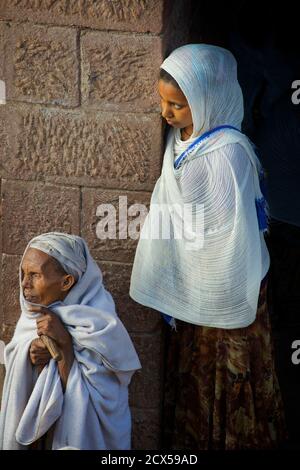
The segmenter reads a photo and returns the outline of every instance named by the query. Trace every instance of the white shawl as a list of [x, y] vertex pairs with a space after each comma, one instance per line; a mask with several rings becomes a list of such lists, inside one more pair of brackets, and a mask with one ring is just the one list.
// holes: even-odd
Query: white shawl
[[[259, 229], [255, 203], [255, 199], [261, 197], [258, 175], [260, 164], [247, 137], [235, 130], [223, 129], [208, 136], [189, 154], [178, 169], [174, 168], [175, 131], [171, 130], [168, 137], [161, 176], [157, 182], [152, 195], [150, 211], [143, 226], [135, 257], [131, 280], [130, 295], [135, 301], [178, 319], [195, 324], [228, 329], [246, 327], [255, 320], [260, 284], [268, 269], [270, 261], [263, 234]], [[194, 127], [193, 139], [218, 126], [229, 125], [240, 129], [243, 112], [242, 94], [236, 77], [236, 63], [230, 52], [218, 47], [201, 44], [184, 46], [174, 51], [161, 65], [179, 84], [189, 103], [192, 113]], [[169, 240], [162, 231], [157, 237], [158, 209], [162, 212], [161, 220], [166, 225], [170, 224]], [[181, 222], [184, 223], [185, 237], [178, 236]]]
[[43, 435], [55, 423], [52, 449], [70, 446], [80, 449], [129, 449], [131, 444], [131, 418], [128, 403], [128, 386], [134, 371], [141, 367], [138, 357], [128, 334], [116, 313], [113, 299], [103, 286], [101, 271], [91, 256], [84, 240], [79, 237], [52, 232], [35, 238], [28, 245], [24, 253], [31, 246], [39, 249], [61, 261], [65, 269], [77, 275], [78, 280], [64, 300], [53, 303], [49, 308], [58, 315], [72, 336], [75, 358], [68, 379], [64, 394], [56, 362], [52, 359], [38, 377], [34, 368], [31, 364], [28, 354], [31, 341], [36, 337], [36, 322], [37, 314], [30, 313], [27, 308], [29, 304], [23, 297], [20, 273], [20, 293], [21, 315], [12, 339], [5, 349], [6, 374], [3, 392], [0, 422], [0, 449], [23, 449]]

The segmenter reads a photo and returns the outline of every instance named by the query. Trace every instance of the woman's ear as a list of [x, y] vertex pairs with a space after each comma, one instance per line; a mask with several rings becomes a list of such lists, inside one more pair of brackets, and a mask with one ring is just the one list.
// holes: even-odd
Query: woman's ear
[[74, 276], [68, 274], [64, 276], [63, 275], [62, 287], [62, 291], [66, 292], [67, 291], [71, 289], [75, 283], [76, 282]]

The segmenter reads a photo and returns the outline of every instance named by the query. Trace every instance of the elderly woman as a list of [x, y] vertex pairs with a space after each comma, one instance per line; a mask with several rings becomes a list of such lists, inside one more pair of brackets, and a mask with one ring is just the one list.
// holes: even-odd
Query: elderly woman
[[[52, 232], [38, 236], [30, 241], [21, 260], [20, 271], [20, 297], [21, 315], [12, 339], [5, 349], [6, 376], [4, 385], [0, 423], [0, 449], [28, 449], [46, 435], [51, 438], [50, 448], [57, 449], [70, 446], [80, 449], [129, 449], [131, 444], [131, 419], [128, 401], [128, 386], [134, 371], [140, 368], [140, 362], [127, 332], [116, 313], [113, 299], [102, 283], [101, 271], [91, 256], [84, 240], [77, 236]], [[53, 360], [42, 339], [44, 335], [54, 340], [61, 354], [61, 361]]]
[[[164, 313], [164, 318], [176, 328], [171, 333], [166, 369], [166, 390], [164, 404], [164, 447], [179, 449], [236, 449], [269, 448], [276, 446], [285, 436], [281, 399], [274, 366], [269, 316], [266, 301], [267, 277], [270, 260], [263, 233], [267, 228], [267, 217], [265, 201], [260, 186], [260, 165], [250, 141], [240, 132], [243, 115], [243, 97], [237, 78], [236, 61], [229, 51], [212, 45], [192, 44], [177, 49], [162, 63], [158, 86], [161, 99], [162, 115], [171, 128], [168, 136], [161, 175], [153, 191], [150, 210], [143, 227], [136, 253], [132, 274], [130, 292], [133, 300]], [[156, 208], [163, 208], [158, 220]], [[159, 232], [157, 225], [159, 220], [164, 224]], [[169, 240], [165, 234], [169, 226]]]

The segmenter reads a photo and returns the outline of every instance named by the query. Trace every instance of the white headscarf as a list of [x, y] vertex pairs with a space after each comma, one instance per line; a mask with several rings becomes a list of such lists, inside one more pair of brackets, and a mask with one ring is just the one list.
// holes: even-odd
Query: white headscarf
[[85, 271], [87, 266], [84, 254], [85, 248], [84, 241], [81, 237], [64, 233], [51, 232], [37, 236], [29, 242], [29, 248], [35, 248], [46, 253], [56, 259], [60, 264], [66, 273], [73, 275], [76, 281], [80, 279]]
[[[27, 246], [20, 264], [20, 297], [21, 315], [11, 342], [5, 347], [5, 358], [6, 374], [3, 392], [0, 420], [0, 449], [23, 449], [40, 437], [55, 423], [52, 449], [70, 446], [80, 449], [129, 449], [131, 442], [131, 420], [128, 402], [128, 386], [134, 371], [141, 367], [137, 354], [128, 333], [117, 315], [112, 297], [102, 284], [102, 273], [90, 253], [86, 243], [81, 237], [55, 232], [50, 232], [33, 238]], [[61, 319], [72, 338], [75, 358], [68, 379], [64, 394], [56, 362], [52, 358], [37, 378], [28, 353], [32, 339], [37, 338], [36, 320], [39, 315], [28, 311], [29, 303], [24, 299], [21, 281], [21, 265], [26, 252], [29, 247], [38, 249], [52, 256], [61, 263], [66, 272], [74, 275], [77, 281], [63, 301], [57, 301], [47, 307]]]
[[161, 67], [175, 79], [186, 98], [192, 113], [193, 127], [193, 138], [223, 124], [230, 125], [240, 129], [243, 116], [243, 98], [241, 89], [237, 79], [237, 64], [231, 52], [223, 48], [211, 45], [201, 44], [190, 44], [178, 48], [165, 59]]
[[[195, 324], [229, 329], [248, 326], [255, 320], [260, 284], [269, 267], [269, 257], [263, 235], [259, 230], [255, 200], [261, 197], [258, 175], [260, 164], [247, 137], [237, 130], [223, 129], [210, 135], [191, 151], [178, 169], [174, 169], [175, 131], [171, 130], [168, 137], [161, 176], [157, 182], [152, 195], [150, 211], [144, 223], [135, 257], [131, 280], [130, 295], [136, 301], [173, 317]], [[237, 69], [235, 59], [229, 51], [215, 46], [200, 44], [192, 44], [176, 49], [160, 66], [174, 78], [187, 98], [192, 115], [194, 128], [191, 140], [219, 126], [228, 125], [240, 129], [243, 115], [243, 103], [241, 90], [237, 80]], [[157, 206], [162, 209], [163, 220], [169, 218], [171, 239], [153, 236], [157, 222], [155, 215]], [[177, 236], [184, 208], [187, 212], [184, 221], [186, 233], [195, 235], [194, 242]], [[200, 216], [204, 208], [204, 221]]]
[[[222, 124], [230, 125], [240, 130], [243, 117], [243, 98], [241, 89], [237, 79], [237, 64], [231, 52], [225, 49], [211, 45], [188, 45], [178, 48], [175, 53], [166, 58], [161, 67], [175, 78], [186, 98], [192, 113], [193, 127], [193, 132], [189, 140], [181, 140], [180, 129], [174, 129], [174, 136], [175, 142], [174, 147], [175, 157], [186, 150], [191, 143], [200, 135]], [[227, 101], [225, 107], [223, 102], [225, 96]], [[183, 73], [179, 73], [183, 66]]]

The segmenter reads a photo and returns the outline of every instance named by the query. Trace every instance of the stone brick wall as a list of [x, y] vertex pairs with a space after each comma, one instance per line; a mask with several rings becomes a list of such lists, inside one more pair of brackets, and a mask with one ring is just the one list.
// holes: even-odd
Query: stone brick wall
[[[7, 102], [0, 107], [1, 197], [2, 201], [1, 258], [1, 338], [6, 343], [10, 340], [19, 315], [18, 296], [18, 267], [21, 255], [28, 241], [37, 234], [52, 230], [71, 232], [84, 237], [103, 272], [106, 286], [114, 296], [119, 314], [131, 334], [144, 368], [136, 374], [130, 388], [130, 400], [133, 416], [133, 447], [139, 449], [159, 449], [162, 390], [163, 358], [163, 328], [159, 314], [135, 304], [128, 295], [130, 277], [136, 242], [130, 239], [100, 241], [96, 235], [96, 226], [99, 221], [96, 211], [99, 204], [113, 203], [118, 213], [119, 196], [127, 196], [129, 205], [136, 203], [148, 204], [154, 184], [160, 173], [162, 157], [162, 129], [156, 92], [156, 80], [158, 69], [165, 52], [184, 42], [188, 2], [159, 0], [59, 0], [52, 2], [45, 0], [0, 0], [0, 78], [6, 82]], [[1, 364], [0, 382], [5, 370]]]

